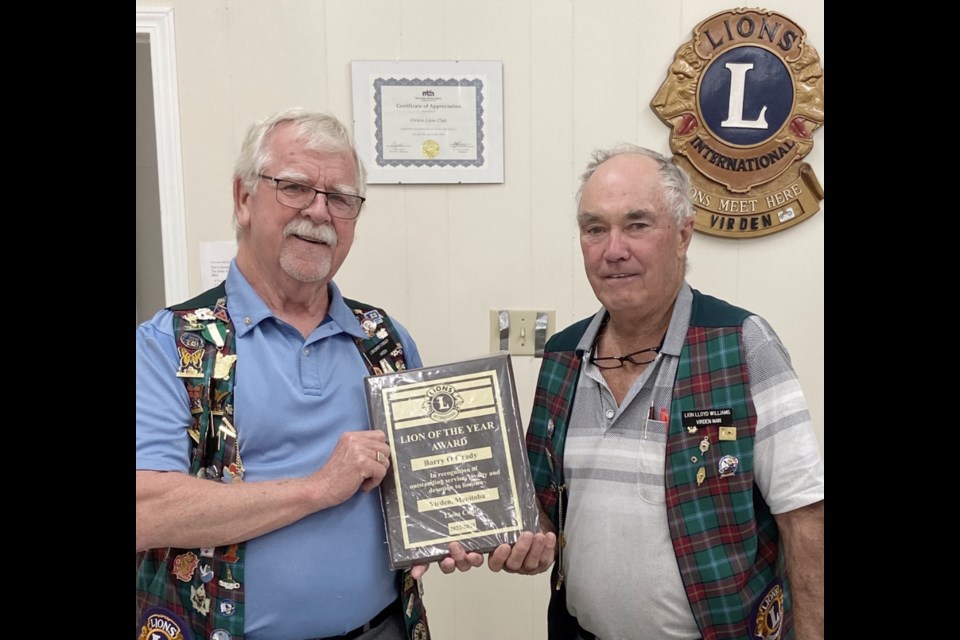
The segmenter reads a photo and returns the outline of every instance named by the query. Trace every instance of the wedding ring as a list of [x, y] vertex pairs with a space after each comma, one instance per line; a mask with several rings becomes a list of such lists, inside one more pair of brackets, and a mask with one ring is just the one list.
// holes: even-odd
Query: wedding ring
[[382, 464], [386, 464], [387, 460], [387, 458], [382, 452], [378, 450], [376, 456], [377, 461]]

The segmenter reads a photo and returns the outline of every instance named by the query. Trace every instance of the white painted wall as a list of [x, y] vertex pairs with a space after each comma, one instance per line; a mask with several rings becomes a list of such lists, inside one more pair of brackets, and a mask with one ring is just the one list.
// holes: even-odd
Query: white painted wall
[[[503, 62], [505, 181], [495, 185], [370, 186], [354, 246], [336, 281], [349, 296], [382, 305], [411, 330], [428, 365], [487, 353], [490, 308], [555, 309], [559, 328], [596, 311], [598, 305], [584, 276], [573, 217], [577, 179], [592, 149], [628, 140], [669, 153], [668, 130], [648, 107], [679, 47], [703, 18], [741, 5], [719, 0], [281, 0], [138, 0], [137, 7], [174, 7], [190, 293], [200, 293], [198, 243], [232, 239], [230, 174], [246, 126], [280, 107], [299, 106], [330, 111], [352, 122], [351, 60], [499, 60]], [[734, 240], [696, 234], [690, 252], [692, 286], [766, 316], [791, 352], [808, 399], [822, 448], [824, 425], [824, 204], [820, 212], [792, 229], [761, 238]], [[433, 567], [424, 579], [433, 636], [439, 640], [544, 639], [547, 576], [532, 578], [490, 573], [486, 568], [446, 577]], [[824, 1], [780, 0], [768, 6], [798, 22], [824, 61]], [[514, 358], [523, 416], [529, 416], [539, 359]], [[824, 187], [824, 130], [816, 131], [814, 151], [806, 157]], [[639, 542], [627, 542], [624, 552], [640, 552]]]

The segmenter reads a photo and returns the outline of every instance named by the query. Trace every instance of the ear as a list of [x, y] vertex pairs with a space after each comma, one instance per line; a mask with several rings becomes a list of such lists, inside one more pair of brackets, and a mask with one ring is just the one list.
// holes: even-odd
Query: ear
[[681, 257], [685, 256], [693, 236], [694, 230], [695, 217], [690, 217], [679, 228], [680, 241], [678, 247], [678, 255]]
[[244, 229], [249, 228], [251, 214], [250, 209], [250, 201], [252, 196], [244, 185], [239, 177], [235, 177], [233, 185], [234, 213], [238, 226]]

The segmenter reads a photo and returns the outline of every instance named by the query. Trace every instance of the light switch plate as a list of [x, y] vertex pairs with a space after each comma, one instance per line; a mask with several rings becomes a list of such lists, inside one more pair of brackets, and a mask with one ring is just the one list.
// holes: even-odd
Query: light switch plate
[[[555, 312], [551, 310], [544, 311], [530, 310], [490, 310], [490, 351], [508, 350], [512, 355], [537, 355], [538, 346], [542, 352], [543, 344], [554, 332], [555, 320]], [[541, 320], [541, 334], [537, 336], [537, 322], [538, 314], [542, 314], [541, 318], [546, 317], [546, 327]], [[501, 329], [501, 314], [505, 314], [507, 325], [505, 329]]]

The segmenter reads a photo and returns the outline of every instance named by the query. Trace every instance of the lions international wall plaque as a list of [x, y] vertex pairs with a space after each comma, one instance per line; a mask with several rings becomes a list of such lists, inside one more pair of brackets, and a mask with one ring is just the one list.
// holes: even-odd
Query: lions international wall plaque
[[515, 542], [523, 531], [539, 532], [539, 512], [524, 443], [524, 432], [519, 414], [510, 355], [503, 353], [440, 366], [408, 370], [365, 378], [368, 407], [373, 427], [385, 431], [391, 450], [391, 468], [379, 487], [392, 569], [397, 569], [418, 562], [429, 562], [447, 555], [449, 542], [458, 541], [469, 551], [489, 552], [501, 544]]
[[814, 147], [813, 132], [823, 124], [823, 71], [817, 51], [807, 41], [807, 33], [791, 19], [773, 11], [740, 8], [713, 15], [695, 26], [692, 39], [679, 47], [664, 82], [650, 104], [661, 120], [671, 128], [670, 144], [675, 160], [692, 178], [697, 230], [721, 237], [755, 237], [777, 232], [794, 225], [818, 212], [824, 192], [811, 166], [800, 161]]

